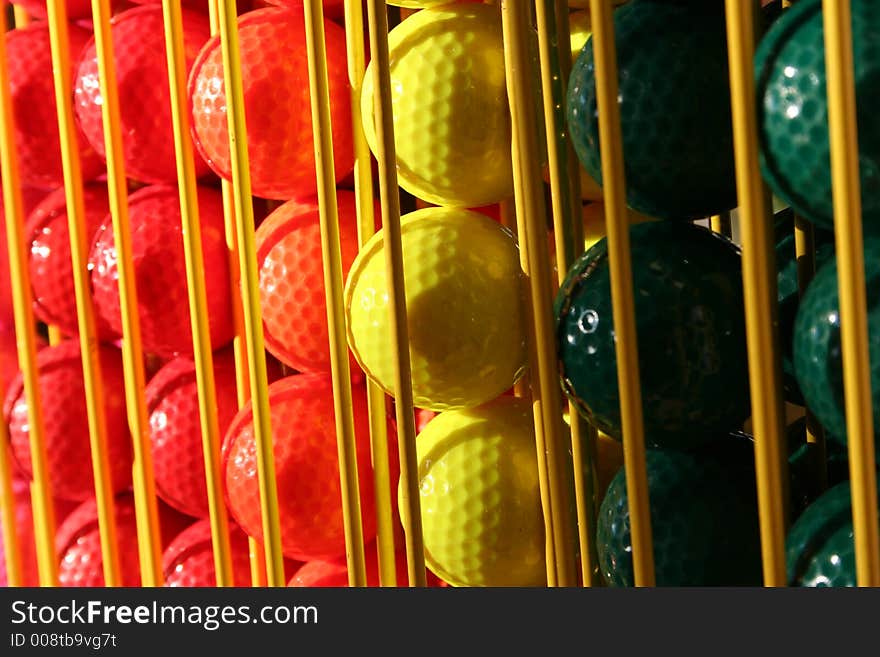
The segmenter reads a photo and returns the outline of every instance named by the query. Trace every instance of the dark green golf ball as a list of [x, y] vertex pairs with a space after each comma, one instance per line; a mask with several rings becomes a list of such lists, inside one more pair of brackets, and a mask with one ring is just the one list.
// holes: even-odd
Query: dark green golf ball
[[[794, 324], [800, 301], [797, 269], [798, 271], [794, 231], [794, 217], [791, 208], [777, 213], [775, 220], [777, 283], [779, 316], [779, 336], [782, 355], [783, 375], [783, 384], [785, 399], [791, 403], [803, 405], [804, 401], [794, 373], [793, 352], [793, 342]], [[834, 257], [834, 233], [816, 228], [814, 232], [816, 269], [820, 268]]]
[[[717, 214], [735, 207], [736, 197], [724, 7], [720, 0], [688, 0], [672, 3], [635, 0], [613, 12], [619, 74], [619, 101], [628, 205], [634, 209], [656, 218], [691, 219]], [[571, 74], [567, 99], [568, 124], [575, 149], [587, 172], [602, 184], [594, 60], [591, 38], [579, 56]]]
[[791, 528], [786, 541], [787, 573], [789, 585], [811, 587], [839, 587], [856, 585], [855, 552], [851, 503], [850, 482], [845, 481], [829, 489], [806, 510]]
[[[756, 54], [756, 68], [759, 133], [761, 145], [763, 175], [776, 194], [803, 215], [819, 225], [831, 228], [833, 223], [823, 26], [820, 0], [804, 0], [783, 14], [762, 39]], [[853, 49], [859, 138], [859, 160], [865, 230], [880, 230], [880, 123], [876, 119], [876, 100], [880, 95], [880, 4], [875, 0], [852, 0]]]
[[[793, 352], [795, 373], [806, 403], [830, 436], [845, 443], [846, 431], [840, 327], [840, 310], [836, 261], [831, 261], [818, 271], [802, 299], [795, 323]], [[864, 251], [871, 382], [875, 426], [880, 427], [880, 238], [866, 238]]]
[[[760, 585], [762, 576], [753, 451], [750, 442], [734, 436], [727, 436], [710, 450], [683, 452], [672, 450], [648, 450], [646, 455], [656, 580], [657, 586], [703, 586], [724, 585], [739, 586]], [[625, 472], [622, 468], [612, 481], [600, 508], [597, 531], [597, 540], [600, 568], [607, 583], [612, 586], [630, 586], [634, 584], [631, 535]]]
[[[740, 255], [735, 244], [703, 228], [680, 222], [650, 222], [630, 227], [632, 265], [644, 423], [649, 446], [689, 448], [740, 427], [750, 412]], [[620, 439], [621, 423], [607, 241], [603, 238], [573, 265], [557, 296], [555, 306], [557, 346], [562, 387], [584, 416], [610, 436]]]

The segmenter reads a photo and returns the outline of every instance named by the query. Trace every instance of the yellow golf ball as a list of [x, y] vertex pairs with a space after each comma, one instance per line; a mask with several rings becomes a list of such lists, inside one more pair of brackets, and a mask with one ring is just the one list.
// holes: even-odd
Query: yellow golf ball
[[[462, 209], [434, 207], [410, 213], [401, 222], [406, 302], [415, 406], [438, 411], [479, 405], [501, 394], [515, 383], [526, 367], [526, 344], [524, 299], [518, 248], [511, 232], [483, 215]], [[394, 394], [393, 346], [390, 342], [389, 288], [386, 276], [383, 237], [381, 230], [364, 246], [351, 267], [345, 291], [348, 339], [352, 352], [364, 371], [389, 393]]]
[[[415, 196], [438, 205], [473, 207], [488, 205], [513, 196], [510, 114], [506, 90], [501, 21], [498, 7], [476, 4], [463, 4], [424, 9], [405, 19], [389, 33], [390, 70], [396, 153], [400, 185]], [[362, 90], [361, 111], [365, 134], [371, 149], [376, 152], [372, 63], [367, 69]]]
[[546, 579], [544, 527], [540, 495], [532, 408], [527, 400], [511, 397], [501, 397], [478, 408], [441, 413], [429, 422], [417, 439], [418, 471], [426, 564], [436, 574], [454, 586], [544, 586]]
[[576, 60], [587, 41], [591, 35], [591, 26], [590, 13], [587, 11], [578, 11], [569, 14], [571, 58], [572, 64]]

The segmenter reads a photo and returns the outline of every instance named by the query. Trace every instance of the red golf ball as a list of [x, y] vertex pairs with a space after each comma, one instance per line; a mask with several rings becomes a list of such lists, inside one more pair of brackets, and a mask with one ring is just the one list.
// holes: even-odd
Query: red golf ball
[[[284, 9], [268, 8], [247, 13], [239, 18], [239, 32], [252, 190], [256, 196], [283, 200], [310, 196], [316, 193], [315, 162], [303, 13]], [[194, 64], [189, 81], [193, 128], [198, 149], [214, 171], [222, 177], [231, 180], [225, 92], [219, 37], [214, 37], [205, 46]], [[336, 24], [325, 20], [325, 29], [336, 181], [341, 180], [353, 167], [350, 88], [348, 82], [344, 31]]]
[[[37, 362], [44, 431], [52, 495], [61, 499], [84, 500], [95, 494], [79, 340], [67, 340], [55, 346], [44, 348], [38, 353]], [[119, 350], [102, 345], [99, 349], [103, 386], [109, 460], [113, 490], [118, 491], [130, 486], [132, 457], [125, 407], [122, 359]], [[14, 457], [28, 477], [32, 477], [29, 441], [28, 403], [24, 393], [22, 376], [18, 375], [11, 384], [5, 398], [4, 413], [8, 425]]]
[[[59, 585], [67, 587], [104, 587], [103, 564], [96, 500], [90, 498], [72, 512], [59, 527], [56, 536], [56, 545], [59, 556]], [[129, 493], [116, 496], [114, 510], [122, 586], [135, 587], [141, 585], [134, 497]], [[167, 546], [192, 520], [160, 503], [159, 508], [160, 529], [163, 546]]]
[[[277, 358], [298, 371], [309, 372], [330, 372], [330, 357], [318, 206], [316, 198], [304, 201], [292, 200], [280, 206], [266, 218], [256, 233], [257, 257], [260, 269], [260, 294], [266, 347]], [[339, 226], [343, 271], [346, 276], [358, 251], [357, 221], [354, 192], [339, 190], [338, 194]]]
[[[192, 343], [179, 198], [176, 186], [157, 185], [140, 189], [129, 197], [129, 212], [132, 252], [135, 274], [143, 349], [166, 358], [182, 355], [192, 357]], [[233, 329], [228, 254], [225, 239], [221, 194], [217, 190], [199, 186], [198, 197], [208, 314], [212, 348], [222, 347], [233, 338]], [[121, 335], [122, 325], [118, 286], [117, 257], [112, 228], [108, 221], [97, 233], [90, 257], [95, 304], [99, 313], [113, 330]]]
[[[331, 376], [318, 374], [301, 374], [282, 379], [268, 386], [279, 506], [282, 547], [285, 556], [298, 560], [328, 559], [345, 554], [343, 523]], [[223, 463], [228, 509], [247, 534], [261, 540], [263, 536], [257, 480], [257, 460], [251, 404], [239, 413], [224, 438]], [[353, 389], [353, 411], [357, 440], [357, 462], [359, 475], [361, 510], [365, 540], [370, 540], [375, 534], [375, 518], [369, 438], [369, 425], [364, 385], [355, 385]]]
[[[34, 312], [36, 317], [47, 324], [55, 324], [67, 335], [77, 335], [77, 316], [71, 258], [65, 190], [61, 188], [47, 196], [28, 217], [26, 231], [30, 244], [29, 261]], [[106, 185], [94, 183], [85, 185], [83, 189], [87, 238], [87, 245], [91, 245], [95, 235], [109, 213], [109, 201]], [[105, 322], [98, 322], [98, 332], [105, 340], [116, 337]]]
[[[176, 170], [168, 76], [163, 25], [162, 7], [139, 7], [117, 14], [111, 21], [119, 95], [120, 116], [126, 176], [143, 182], [154, 183], [176, 181]], [[80, 125], [90, 144], [101, 156], [105, 157], [102, 115], [103, 97], [100, 89], [96, 49], [92, 40], [81, 54], [75, 80], [75, 106]], [[183, 10], [184, 50], [188, 72], [200, 49], [210, 37], [210, 25], [207, 17], [201, 13]], [[197, 154], [195, 162], [197, 175], [208, 173], [209, 169]]]
[[[10, 89], [15, 126], [15, 143], [22, 185], [43, 188], [53, 188], [63, 185], [63, 177], [48, 28], [45, 22], [35, 22], [23, 28], [10, 31], [5, 34], [9, 69]], [[79, 146], [83, 178], [88, 181], [103, 171], [103, 162], [80, 134]], [[73, 63], [92, 35], [85, 30], [70, 24], [69, 33], [71, 58]]]
[[[15, 522], [21, 562], [22, 586], [34, 587], [39, 586], [39, 574], [38, 569], [29, 481], [15, 473], [12, 482]], [[64, 521], [68, 514], [76, 507], [78, 503], [56, 499], [53, 502], [56, 526]], [[0, 587], [5, 587], [9, 585], [6, 568], [6, 557], [4, 548], [2, 527], [0, 527]]]
[[[163, 568], [166, 587], [216, 587], [216, 581], [210, 521], [206, 519], [196, 522], [183, 531], [168, 545], [163, 555]], [[250, 586], [251, 582], [248, 541], [246, 535], [234, 524], [230, 523], [230, 541], [233, 581], [236, 586]]]
[[[199, 412], [195, 366], [191, 359], [181, 357], [171, 360], [152, 378], [145, 391], [146, 401], [149, 417], [156, 488], [160, 497], [171, 506], [193, 517], [207, 517], [209, 512], [202, 442], [201, 422]], [[238, 410], [234, 356], [231, 347], [215, 353], [213, 362], [216, 397], [216, 414], [222, 437]], [[269, 365], [270, 381], [277, 377], [277, 370]]]

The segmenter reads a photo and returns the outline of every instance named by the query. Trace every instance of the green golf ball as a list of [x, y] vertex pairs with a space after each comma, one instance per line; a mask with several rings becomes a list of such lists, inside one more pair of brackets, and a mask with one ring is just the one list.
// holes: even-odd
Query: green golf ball
[[[619, 74], [619, 103], [628, 205], [652, 217], [672, 219], [693, 219], [728, 211], [736, 205], [736, 194], [724, 8], [720, 0], [693, 0], [670, 3], [635, 0], [613, 12]], [[602, 184], [593, 40], [588, 41], [574, 65], [569, 84], [567, 100], [568, 123], [576, 153], [588, 173]]]
[[[760, 584], [762, 576], [753, 453], [750, 442], [739, 436], [722, 436], [722, 440], [711, 449], [690, 453], [668, 450], [648, 450], [646, 455], [656, 586], [705, 586], [720, 585], [743, 586]], [[634, 582], [629, 512], [625, 473], [622, 468], [612, 481], [600, 508], [597, 531], [597, 540], [600, 570], [610, 586], [632, 586]]]
[[[830, 152], [822, 6], [821, 0], [803, 0], [784, 13], [762, 39], [755, 58], [758, 106], [758, 124], [763, 175], [775, 193], [802, 215], [827, 228], [833, 227], [833, 203], [831, 189]], [[875, 100], [880, 94], [880, 40], [877, 27], [880, 23], [880, 4], [874, 0], [852, 0], [852, 37], [859, 145], [859, 160], [864, 224], [866, 230], [880, 231], [880, 124], [876, 121]]]
[[[836, 261], [832, 260], [819, 270], [804, 295], [795, 320], [793, 350], [795, 374], [807, 405], [832, 438], [845, 443], [846, 433], [840, 324], [840, 309]], [[880, 238], [866, 238], [864, 245], [864, 255], [867, 298], [867, 317], [872, 396], [875, 426], [880, 426]]]
[[[749, 414], [749, 393], [740, 254], [735, 244], [701, 227], [679, 222], [649, 222], [630, 227], [638, 351], [646, 439], [651, 446], [685, 448], [696, 446], [740, 427]], [[557, 349], [562, 387], [584, 416], [610, 436], [621, 439], [621, 420], [607, 241], [603, 238], [573, 265], [557, 296], [555, 305]]]

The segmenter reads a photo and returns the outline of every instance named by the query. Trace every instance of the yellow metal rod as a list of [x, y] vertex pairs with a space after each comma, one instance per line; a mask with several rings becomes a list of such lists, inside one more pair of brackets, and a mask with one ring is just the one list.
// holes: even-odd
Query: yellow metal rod
[[394, 384], [401, 477], [400, 511], [405, 532], [409, 586], [426, 586], [426, 579], [416, 446], [415, 420], [414, 416], [400, 221], [400, 203], [397, 179], [391, 88], [388, 37], [388, 19], [385, 0], [367, 0], [371, 53], [374, 65], [374, 88], [378, 93], [374, 99], [374, 114], [376, 118], [377, 153], [386, 271], [389, 288], [389, 311], [392, 315], [390, 343], [394, 346]]
[[[57, 586], [57, 566], [54, 547], [55, 520], [52, 504], [38, 372], [36, 361], [36, 340], [30, 294], [31, 288], [24, 228], [24, 215], [18, 165], [15, 149], [15, 134], [6, 45], [6, 39], [2, 37], [0, 45], [0, 172], [2, 176], [3, 197], [18, 359], [23, 378], [23, 385], [27, 406], [30, 452], [33, 476], [31, 488], [38, 565], [41, 586]], [[5, 12], [0, 12], [0, 32], [5, 34], [7, 26]]]
[[107, 440], [107, 430], [104, 406], [104, 394], [94, 309], [88, 267], [89, 236], [87, 231], [81, 167], [73, 107], [69, 100], [72, 96], [70, 73], [70, 52], [66, 3], [50, 1], [47, 5], [57, 114], [61, 148], [70, 248], [90, 443], [102, 555], [102, 564], [105, 586], [116, 587], [122, 584], [117, 536], [114, 498]]
[[[537, 464], [545, 543], [545, 564], [548, 586], [555, 587], [558, 583], [556, 560], [556, 553], [554, 547], [553, 515], [550, 501], [549, 470], [540, 401], [532, 400]], [[510, 201], [505, 201], [504, 205], [511, 210], [502, 217], [513, 222], [508, 228], [518, 233], [518, 227], [525, 225], [517, 219], [516, 207], [525, 208], [524, 191], [520, 161], [521, 152], [518, 143], [516, 131], [512, 131], [511, 139], [512, 173], [514, 184], [514, 198]], [[516, 397], [531, 398], [531, 372], [527, 371], [514, 387]], [[518, 237], [519, 242], [520, 266], [523, 272], [529, 272], [529, 245], [523, 234]], [[530, 336], [528, 343], [529, 363], [537, 362], [535, 342]], [[530, 328], [534, 324], [532, 304], [527, 302], [525, 320]], [[524, 279], [523, 288], [523, 296], [528, 299], [527, 284]]]
[[50, 346], [58, 345], [64, 339], [59, 327], [53, 324], [47, 326], [48, 342]]
[[629, 226], [625, 196], [625, 182], [618, 94], [618, 70], [611, 5], [605, 0], [590, 0], [593, 49], [595, 62], [602, 172], [614, 323], [626, 478], [632, 541], [635, 586], [653, 586], [655, 582], [652, 535], [646, 468], [644, 430], [630, 251]]
[[844, 383], [857, 579], [859, 586], [880, 586], [880, 541], [878, 537], [878, 512], [873, 417], [868, 340], [859, 167], [853, 56], [851, 5], [849, 0], [823, 0], [824, 29], [836, 252], [840, 301], [840, 320]]
[[[12, 472], [9, 449], [4, 448], [0, 450], [0, 528], [2, 532], [6, 574], [8, 587], [23, 587], [22, 560], [21, 544], [19, 540], [15, 504], [15, 498], [13, 497]], [[6, 422], [0, 422], [0, 445], [9, 445], [9, 434]], [[0, 386], [3, 390], [7, 389], [7, 381], [0, 380]]]
[[531, 374], [533, 405], [541, 419], [540, 427], [536, 425], [536, 434], [543, 432], [550, 508], [552, 519], [552, 544], [555, 555], [557, 586], [572, 586], [577, 584], [574, 560], [574, 530], [572, 525], [570, 480], [567, 474], [570, 470], [563, 439], [562, 403], [558, 378], [556, 349], [552, 324], [552, 283], [546, 243], [547, 221], [540, 167], [540, 151], [537, 134], [538, 123], [534, 99], [529, 39], [529, 11], [526, 2], [501, 2], [508, 95], [510, 100], [512, 129], [516, 135], [522, 192], [515, 199], [523, 205], [517, 207], [518, 228], [521, 244], [527, 244], [529, 296], [532, 309], [530, 331], [534, 356]]
[[228, 521], [221, 476], [221, 439], [217, 411], [217, 403], [207, 305], [207, 299], [194, 159], [191, 140], [186, 83], [187, 77], [181, 6], [177, 0], [163, 0], [164, 27], [178, 184], [191, 326], [209, 510], [216, 581], [218, 587], [234, 586]]
[[[364, 134], [360, 111], [361, 90], [365, 73], [365, 60], [363, 7], [360, 0], [345, 0], [345, 21], [348, 73], [351, 92], [352, 129], [355, 159], [354, 174], [359, 247], [363, 246], [375, 232], [375, 215], [370, 151]], [[386, 411], [386, 396], [379, 385], [368, 378], [367, 391], [377, 528], [376, 540], [380, 586], [396, 586], [396, 557], [387, 428]]]
[[356, 439], [354, 423], [350, 368], [344, 318], [343, 277], [336, 190], [329, 90], [322, 0], [304, 0], [304, 9], [312, 118], [325, 292], [330, 340], [331, 372], [333, 390], [344, 529], [349, 586], [366, 587], [363, 528], [361, 522]]
[[258, 265], [256, 255], [247, 134], [236, 8], [235, 0], [217, 0], [217, 14], [222, 52], [234, 201], [243, 311], [248, 358], [248, 368], [253, 415], [263, 535], [266, 559], [267, 585], [279, 587], [286, 585], [281, 545], [280, 524], [267, 379], [266, 360], [260, 302]]
[[[233, 189], [229, 181], [221, 178], [221, 189], [224, 217], [224, 230], [228, 253], [228, 259], [230, 276], [231, 306], [234, 331], [233, 348], [238, 409], [242, 408], [250, 398], [246, 335], [244, 324], [242, 302], [240, 292], [241, 286]], [[265, 552], [263, 546], [256, 538], [248, 536], [248, 540], [251, 583], [254, 587], [266, 586]], [[219, 31], [219, 22], [217, 0], [212, 0], [208, 3], [211, 35], [216, 35]]]
[[711, 230], [726, 237], [730, 238], [732, 234], [731, 216], [729, 212], [725, 212], [719, 215], [713, 215], [710, 219], [710, 226]]
[[[565, 123], [565, 96], [570, 66], [570, 51], [567, 40], [560, 39], [558, 35], [569, 35], [567, 3], [556, 0], [536, 0], [535, 4], [545, 121], [557, 268], [557, 282], [561, 284], [574, 261], [583, 251], [584, 244], [578, 169], [571, 166], [577, 162], [568, 156], [574, 153]], [[593, 461], [596, 451], [588, 442], [595, 442], [598, 433], [578, 414], [576, 405], [569, 401], [570, 435], [574, 474], [578, 540], [582, 581], [585, 586], [592, 586], [598, 573], [598, 562], [595, 543], [595, 469]]]
[[123, 339], [122, 344], [126, 400], [129, 427], [132, 435], [134, 456], [133, 482], [142, 586], [148, 587], [161, 586], [163, 582], [162, 561], [162, 543], [159, 524], [148, 418], [144, 395], [145, 378], [135, 275], [132, 258], [131, 235], [128, 208], [128, 195], [124, 161], [113, 43], [110, 22], [112, 14], [109, 0], [91, 0], [100, 89], [103, 101], [102, 116], [107, 166], [108, 188], [115, 246], [116, 250]]
[[726, 11], [736, 175], [743, 247], [742, 265], [751, 398], [764, 578], [765, 586], [784, 586], [786, 581], [785, 536], [787, 526], [786, 483], [787, 465], [785, 448], [784, 415], [776, 322], [778, 311], [772, 218], [768, 193], [760, 176], [755, 93], [753, 70], [755, 35], [754, 1], [726, 0]]
[[31, 24], [31, 17], [25, 8], [18, 4], [13, 4], [13, 10], [14, 24], [15, 28], [21, 28]]

